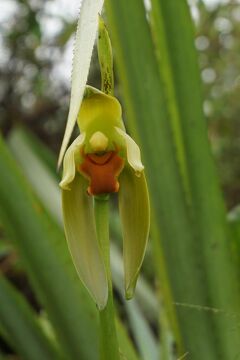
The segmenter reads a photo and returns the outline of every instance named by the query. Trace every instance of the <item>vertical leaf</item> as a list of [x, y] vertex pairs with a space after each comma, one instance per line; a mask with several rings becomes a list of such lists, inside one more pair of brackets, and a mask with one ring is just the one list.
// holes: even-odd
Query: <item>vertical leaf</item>
[[[212, 156], [210, 150], [207, 135], [206, 121], [203, 115], [203, 110], [200, 78], [197, 58], [194, 46], [194, 31], [189, 9], [186, 1], [177, 1], [152, 0], [152, 8], [154, 24], [155, 38], [163, 38], [166, 45], [165, 49], [158, 43], [163, 61], [168, 60], [171, 75], [168, 79], [168, 85], [174, 87], [176, 96], [172, 100], [178, 110], [180, 122], [179, 126], [182, 130], [182, 138], [185, 148], [188, 178], [190, 189], [193, 212], [202, 250], [209, 296], [208, 305], [225, 311], [240, 313], [240, 297], [237, 267], [234, 263], [231, 253], [228, 229], [226, 225], [226, 214], [216, 175]], [[218, 358], [229, 359], [236, 357], [239, 342], [240, 330], [237, 325], [232, 332], [232, 319], [227, 316], [214, 316], [214, 331], [218, 352]]]
[[[140, 139], [149, 186], [154, 218], [156, 223], [155, 237], [161, 237], [161, 244], [157, 242], [161, 256], [159, 260], [163, 269], [162, 274], [167, 274], [161, 284], [163, 290], [168, 296], [167, 306], [173, 327], [175, 323], [175, 333], [179, 346], [179, 354], [182, 355], [184, 347], [190, 353], [192, 358], [206, 358], [213, 359], [217, 358], [214, 339], [212, 319], [204, 312], [191, 312], [187, 309], [178, 307], [174, 309], [171, 302], [185, 302], [193, 304], [206, 304], [208, 300], [208, 292], [204, 281], [205, 275], [205, 269], [201, 266], [202, 260], [202, 250], [199, 245], [198, 236], [191, 218], [191, 213], [188, 208], [176, 155], [175, 139], [172, 134], [171, 123], [166, 103], [166, 95], [163, 88], [159, 68], [143, 3], [138, 0], [133, 0], [127, 4], [116, 0], [107, 0], [106, 6], [113, 37], [119, 73], [123, 87], [129, 126]], [[178, 326], [181, 330], [182, 346], [178, 330]], [[165, 269], [164, 262], [168, 268]]]

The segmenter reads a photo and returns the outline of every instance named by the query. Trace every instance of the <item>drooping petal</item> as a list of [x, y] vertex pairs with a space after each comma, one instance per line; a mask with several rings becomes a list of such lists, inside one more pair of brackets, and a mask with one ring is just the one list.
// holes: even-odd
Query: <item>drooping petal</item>
[[140, 150], [138, 146], [135, 142], [126, 132], [121, 129], [117, 127], [115, 127], [116, 131], [124, 138], [126, 144], [127, 152], [127, 156], [128, 162], [133, 169], [135, 170], [136, 174], [137, 175], [141, 175], [139, 174], [143, 171], [144, 167], [141, 161], [141, 155]]
[[150, 212], [148, 192], [145, 176], [143, 172], [140, 177], [136, 176], [133, 169], [129, 167], [125, 167], [119, 178], [120, 185], [119, 194], [119, 208], [123, 234], [123, 254], [124, 262], [125, 284], [126, 298], [129, 299], [133, 297], [137, 279], [143, 260], [147, 243], [149, 232], [150, 216]]
[[81, 175], [77, 174], [71, 184], [71, 191], [63, 190], [62, 193], [63, 215], [65, 232], [70, 252], [76, 269], [81, 280], [97, 304], [100, 310], [105, 307], [107, 301], [108, 287], [104, 264], [98, 242], [96, 232], [93, 208], [93, 198], [86, 194], [87, 182]]
[[83, 0], [81, 5], [80, 14], [77, 27], [72, 70], [72, 81], [70, 102], [70, 106], [66, 128], [58, 160], [58, 167], [60, 167], [62, 160], [71, 136], [75, 124], [82, 100], [88, 75], [91, 59], [95, 39], [98, 27], [98, 16], [101, 12], [103, 6], [104, 0]]
[[61, 182], [60, 183], [60, 187], [65, 190], [70, 190], [70, 186], [69, 185], [73, 180], [75, 176], [76, 170], [76, 164], [75, 164], [77, 156], [80, 156], [80, 152], [81, 146], [82, 146], [85, 139], [85, 133], [82, 133], [76, 138], [66, 152], [64, 159], [63, 168], [63, 177]]

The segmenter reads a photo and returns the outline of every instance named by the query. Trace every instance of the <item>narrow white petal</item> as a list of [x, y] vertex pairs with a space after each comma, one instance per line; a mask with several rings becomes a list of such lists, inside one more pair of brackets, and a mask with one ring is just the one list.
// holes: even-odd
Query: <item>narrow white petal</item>
[[127, 158], [128, 162], [133, 169], [135, 170], [136, 174], [137, 175], [141, 175], [139, 174], [143, 171], [144, 167], [141, 161], [141, 155], [140, 150], [138, 146], [135, 142], [126, 132], [121, 129], [117, 127], [115, 127], [116, 131], [123, 137], [126, 143], [127, 153]]
[[58, 160], [58, 166], [60, 167], [65, 152], [67, 147], [75, 124], [82, 100], [88, 75], [91, 59], [95, 39], [98, 27], [98, 14], [100, 14], [103, 6], [104, 0], [83, 0], [81, 6], [76, 35], [73, 60], [72, 77], [72, 82], [69, 112], [64, 136]]
[[75, 176], [76, 169], [75, 160], [77, 153], [81, 154], [80, 153], [81, 146], [82, 146], [85, 139], [85, 133], [82, 133], [77, 137], [68, 149], [66, 153], [64, 158], [63, 169], [63, 177], [61, 182], [60, 183], [60, 187], [65, 190], [70, 190], [69, 185], [73, 180]]

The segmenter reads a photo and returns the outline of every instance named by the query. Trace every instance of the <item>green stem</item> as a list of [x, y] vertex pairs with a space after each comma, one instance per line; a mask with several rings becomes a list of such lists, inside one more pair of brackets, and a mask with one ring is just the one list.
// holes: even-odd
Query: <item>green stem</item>
[[101, 90], [105, 93], [113, 96], [114, 90], [114, 86], [113, 63], [113, 59], [111, 43], [106, 27], [102, 18], [99, 15], [98, 41], [97, 44], [99, 64], [100, 65], [101, 77]]
[[98, 239], [101, 247], [102, 252], [107, 275], [108, 285], [108, 301], [106, 306], [100, 313], [100, 346], [101, 360], [111, 359], [114, 360], [119, 360], [118, 340], [117, 342], [115, 319], [113, 298], [112, 281], [111, 271], [110, 264], [110, 255], [109, 232], [109, 226], [108, 222], [109, 214], [109, 209], [108, 196], [100, 196], [94, 198], [94, 206], [96, 227]]

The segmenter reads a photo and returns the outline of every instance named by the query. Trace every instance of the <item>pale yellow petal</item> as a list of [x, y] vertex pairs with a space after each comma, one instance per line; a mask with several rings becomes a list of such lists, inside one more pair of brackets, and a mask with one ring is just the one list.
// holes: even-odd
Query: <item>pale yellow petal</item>
[[80, 174], [76, 174], [75, 178], [70, 185], [70, 191], [64, 190], [62, 192], [63, 215], [65, 232], [70, 252], [76, 269], [81, 280], [100, 309], [104, 308], [107, 302], [108, 290], [107, 280], [103, 261], [97, 238], [94, 219], [93, 198], [87, 195], [86, 190], [88, 185], [87, 181]]
[[119, 194], [119, 206], [123, 235], [123, 252], [124, 262], [125, 284], [126, 298], [130, 299], [133, 295], [137, 279], [143, 260], [146, 248], [149, 233], [150, 219], [150, 210], [148, 192], [147, 186], [144, 173], [142, 173], [140, 177], [136, 177], [133, 169], [128, 166], [123, 171], [119, 178], [120, 185]]
[[133, 169], [135, 170], [136, 174], [137, 175], [141, 175], [139, 174], [143, 171], [144, 167], [141, 161], [141, 155], [140, 150], [138, 146], [135, 142], [126, 132], [121, 129], [117, 127], [115, 127], [116, 131], [124, 138], [126, 144], [127, 152], [127, 158], [128, 162]]
[[65, 190], [70, 190], [69, 184], [72, 182], [75, 176], [76, 170], [76, 166], [75, 162], [77, 154], [80, 153], [81, 146], [82, 146], [85, 139], [85, 133], [82, 133], [75, 139], [66, 152], [64, 159], [63, 168], [63, 177], [61, 182], [60, 183], [60, 187]]

